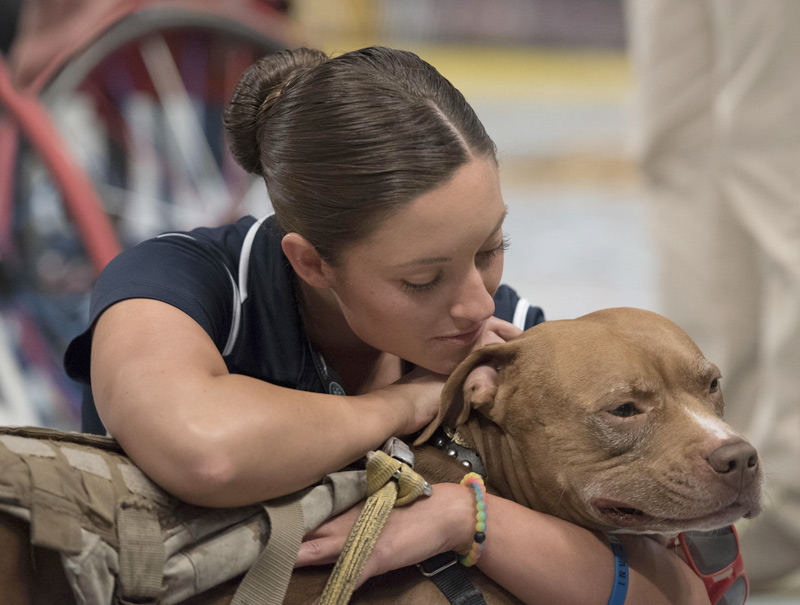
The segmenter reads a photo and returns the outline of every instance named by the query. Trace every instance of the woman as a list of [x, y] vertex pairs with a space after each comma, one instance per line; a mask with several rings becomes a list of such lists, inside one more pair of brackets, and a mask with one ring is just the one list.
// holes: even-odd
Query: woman
[[[224, 118], [232, 149], [241, 166], [264, 177], [276, 215], [260, 223], [249, 217], [227, 227], [160, 236], [120, 255], [99, 279], [92, 301], [92, 329], [74, 340], [66, 356], [70, 375], [89, 382], [100, 418], [140, 467], [164, 488], [186, 501], [209, 506], [233, 506], [273, 498], [305, 487], [376, 448], [389, 436], [414, 434], [434, 417], [445, 376], [474, 348], [513, 337], [543, 318], [500, 282], [505, 245], [502, 228], [506, 212], [500, 190], [494, 145], [463, 96], [432, 67], [411, 53], [369, 47], [331, 59], [318, 51], [299, 49], [264, 58], [243, 74]], [[605, 603], [611, 590], [614, 561], [606, 538], [499, 498], [487, 498], [492, 519], [479, 568], [524, 601]], [[432, 495], [392, 514], [364, 577], [417, 562], [442, 551], [468, 552], [474, 535], [474, 495], [465, 486], [439, 484]], [[628, 602], [708, 602], [702, 586], [681, 561], [651, 539], [625, 538], [632, 570]], [[299, 565], [335, 560], [356, 513], [350, 512], [324, 525], [303, 543]], [[572, 571], [570, 582], [562, 582], [564, 570]], [[521, 327], [508, 323], [516, 314]]]

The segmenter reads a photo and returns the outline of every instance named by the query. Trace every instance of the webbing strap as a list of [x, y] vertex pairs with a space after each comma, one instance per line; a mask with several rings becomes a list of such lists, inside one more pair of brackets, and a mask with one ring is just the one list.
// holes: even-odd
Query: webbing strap
[[341, 605], [348, 602], [356, 586], [358, 579], [397, 498], [397, 485], [390, 482], [368, 498], [344, 545], [340, 556], [320, 598], [319, 605]]
[[280, 605], [283, 601], [304, 533], [304, 525], [302, 509], [298, 500], [293, 498], [278, 502], [274, 501], [263, 504], [270, 522], [270, 532], [267, 544], [256, 562], [247, 573], [240, 584], [232, 600], [230, 605]]
[[119, 564], [119, 598], [122, 603], [132, 602], [137, 604], [157, 602], [163, 590], [163, 573], [165, 562], [165, 553], [160, 524], [154, 505], [142, 498], [135, 496], [121, 500], [117, 512], [117, 531], [120, 545]]
[[409, 503], [424, 493], [427, 484], [423, 478], [408, 466], [389, 456], [382, 451], [371, 452], [367, 462], [367, 484], [369, 496], [344, 545], [341, 553], [319, 600], [319, 605], [340, 605], [349, 602], [367, 560], [372, 551], [393, 507]]
[[[22, 458], [30, 471], [31, 488], [30, 495], [31, 527], [31, 544], [70, 553], [81, 552], [82, 544], [79, 508], [71, 498], [65, 495], [64, 480], [68, 475], [52, 461], [58, 458], [48, 458], [31, 455]], [[55, 448], [50, 449], [55, 453]]]

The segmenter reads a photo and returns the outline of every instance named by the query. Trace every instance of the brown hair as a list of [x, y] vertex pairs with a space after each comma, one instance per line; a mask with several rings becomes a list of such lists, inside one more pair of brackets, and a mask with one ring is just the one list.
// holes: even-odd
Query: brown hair
[[432, 66], [411, 52], [380, 47], [370, 47], [329, 58], [321, 51], [304, 48], [284, 51], [260, 59], [243, 73], [223, 118], [233, 155], [246, 170], [264, 177], [277, 220], [284, 232], [297, 232], [311, 242], [325, 260], [333, 264], [346, 247], [368, 236], [379, 222], [396, 209], [448, 181], [458, 168], [474, 157], [496, 159], [496, 147], [462, 94]]

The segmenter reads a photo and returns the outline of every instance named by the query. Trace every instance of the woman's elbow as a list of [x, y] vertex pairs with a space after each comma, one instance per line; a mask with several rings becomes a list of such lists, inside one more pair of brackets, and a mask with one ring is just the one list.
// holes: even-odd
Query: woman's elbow
[[131, 460], [156, 484], [171, 495], [190, 504], [213, 507], [232, 506], [247, 503], [243, 501], [236, 502], [233, 488], [240, 480], [234, 456], [227, 444], [190, 424], [185, 424], [179, 429], [166, 429], [162, 426], [141, 430], [129, 423], [118, 427], [107, 425], [111, 434], [115, 437]]
[[247, 499], [237, 495], [238, 476], [234, 462], [224, 451], [203, 448], [203, 451], [186, 452], [180, 456], [183, 461], [173, 463], [171, 468], [165, 475], [162, 487], [179, 499], [194, 505], [213, 507], [224, 507], [248, 504]]

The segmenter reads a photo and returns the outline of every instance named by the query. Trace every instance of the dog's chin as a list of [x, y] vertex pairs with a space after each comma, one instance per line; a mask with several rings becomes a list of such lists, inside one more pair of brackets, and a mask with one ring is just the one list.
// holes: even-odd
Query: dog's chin
[[753, 518], [761, 511], [759, 506], [752, 507], [744, 503], [736, 502], [704, 515], [681, 518], [675, 518], [651, 514], [622, 502], [613, 500], [599, 499], [594, 502], [593, 506], [596, 512], [595, 516], [599, 522], [597, 530], [625, 533], [663, 533], [672, 534], [690, 530], [708, 531], [729, 525], [743, 518]]

